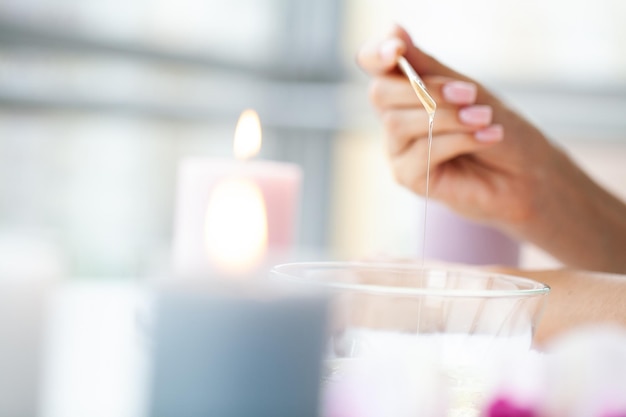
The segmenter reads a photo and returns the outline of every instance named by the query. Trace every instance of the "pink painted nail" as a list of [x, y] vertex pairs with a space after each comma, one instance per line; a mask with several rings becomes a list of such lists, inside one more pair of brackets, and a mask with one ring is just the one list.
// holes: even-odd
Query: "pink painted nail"
[[465, 124], [478, 126], [482, 125], [486, 126], [490, 124], [492, 119], [492, 110], [491, 106], [485, 105], [476, 105], [463, 108], [459, 111], [459, 119]]
[[441, 90], [446, 101], [455, 104], [470, 104], [475, 102], [477, 95], [477, 86], [473, 83], [462, 81], [453, 81], [445, 84]]
[[393, 38], [387, 40], [382, 43], [379, 49], [379, 53], [382, 60], [386, 63], [392, 63], [397, 59], [402, 45], [398, 39]]
[[496, 124], [480, 130], [475, 133], [475, 137], [477, 141], [486, 143], [490, 143], [502, 141], [504, 138], [504, 129], [502, 125]]

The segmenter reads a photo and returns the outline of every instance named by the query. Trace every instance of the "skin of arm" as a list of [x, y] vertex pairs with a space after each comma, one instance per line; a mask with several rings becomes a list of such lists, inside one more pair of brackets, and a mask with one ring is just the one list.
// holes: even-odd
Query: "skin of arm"
[[461, 215], [483, 223], [492, 225], [519, 239], [531, 242], [542, 248], [570, 267], [607, 272], [626, 273], [626, 205], [598, 185], [571, 160], [568, 155], [549, 141], [540, 131], [479, 84], [440, 63], [414, 46], [408, 34], [397, 26], [381, 39], [364, 44], [357, 57], [358, 64], [371, 75], [370, 100], [377, 111], [383, 124], [392, 170], [398, 182], [420, 195], [425, 191], [427, 143], [427, 116], [405, 77], [397, 70], [397, 56], [404, 55], [422, 77], [430, 93], [438, 104], [434, 127], [431, 159], [430, 196], [443, 202]]
[[[489, 273], [504, 274], [526, 278], [548, 285], [550, 289], [538, 326], [535, 330], [534, 343], [539, 348], [547, 344], [555, 338], [578, 327], [590, 325], [616, 325], [626, 329], [626, 274], [615, 274], [572, 269], [530, 270], [497, 266], [481, 266], [433, 261], [428, 261], [426, 267], [435, 269], [470, 270]], [[377, 256], [364, 260], [371, 263], [388, 265], [393, 264], [421, 266], [414, 259]]]
[[577, 327], [588, 325], [613, 324], [626, 328], [626, 275], [611, 274], [568, 269], [540, 271], [525, 271], [512, 269], [495, 268], [491, 271], [526, 277], [546, 284], [551, 287], [544, 312], [535, 333], [535, 344], [540, 347], [548, 343], [554, 338]]

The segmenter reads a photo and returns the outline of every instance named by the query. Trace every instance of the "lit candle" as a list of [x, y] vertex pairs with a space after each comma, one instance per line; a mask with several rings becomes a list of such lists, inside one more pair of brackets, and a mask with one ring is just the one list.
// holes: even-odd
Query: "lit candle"
[[249, 161], [261, 148], [261, 127], [257, 114], [250, 109], [242, 113], [235, 131], [234, 150], [237, 161], [206, 158], [188, 158], [181, 163], [178, 176], [176, 212], [174, 227], [174, 271], [177, 275], [196, 276], [212, 272], [231, 275], [245, 275], [259, 268], [265, 260], [287, 252], [293, 245], [298, 196], [302, 174], [300, 168], [294, 164], [269, 161]]

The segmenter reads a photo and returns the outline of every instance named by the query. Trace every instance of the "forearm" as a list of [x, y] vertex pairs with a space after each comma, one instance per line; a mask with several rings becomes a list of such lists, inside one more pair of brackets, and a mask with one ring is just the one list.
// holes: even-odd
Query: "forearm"
[[551, 289], [543, 316], [536, 331], [535, 342], [540, 345], [561, 334], [579, 326], [586, 325], [614, 324], [626, 327], [626, 276], [578, 271], [559, 270], [555, 271], [525, 271], [523, 275], [549, 285]]
[[540, 346], [550, 342], [555, 337], [581, 326], [614, 325], [626, 327], [626, 275], [611, 274], [569, 269], [538, 271], [521, 270], [499, 267], [490, 267], [490, 271], [529, 278], [547, 285], [551, 288], [546, 305], [535, 332], [534, 343]]
[[582, 269], [626, 274], [626, 205], [597, 184], [582, 171], [564, 154], [556, 149], [547, 169], [537, 180], [535, 198], [529, 218], [519, 224], [513, 226], [513, 233], [539, 246], [569, 266]]

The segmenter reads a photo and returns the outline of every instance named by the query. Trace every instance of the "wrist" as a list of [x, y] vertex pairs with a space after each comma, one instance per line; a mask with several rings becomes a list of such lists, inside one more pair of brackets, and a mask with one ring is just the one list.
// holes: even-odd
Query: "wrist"
[[555, 147], [543, 165], [543, 169], [535, 172], [532, 196], [527, 218], [511, 227], [513, 233], [549, 252], [566, 265], [584, 269], [609, 272], [626, 273], [626, 256], [622, 253], [626, 248], [626, 205], [597, 184], [574, 163], [567, 154]]

